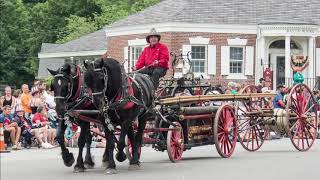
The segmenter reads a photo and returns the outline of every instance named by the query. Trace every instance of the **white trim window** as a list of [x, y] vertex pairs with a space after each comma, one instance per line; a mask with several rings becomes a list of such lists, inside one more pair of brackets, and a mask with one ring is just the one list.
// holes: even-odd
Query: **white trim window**
[[230, 60], [229, 73], [232, 74], [243, 74], [244, 72], [244, 47], [230, 47]]
[[208, 55], [207, 50], [207, 45], [191, 45], [191, 64], [192, 72], [197, 75], [198, 74], [204, 74], [208, 73], [206, 72], [207, 68], [206, 69], [207, 63], [207, 59]]
[[142, 52], [144, 48], [144, 46], [131, 46], [130, 49], [130, 69], [136, 65], [138, 59]]

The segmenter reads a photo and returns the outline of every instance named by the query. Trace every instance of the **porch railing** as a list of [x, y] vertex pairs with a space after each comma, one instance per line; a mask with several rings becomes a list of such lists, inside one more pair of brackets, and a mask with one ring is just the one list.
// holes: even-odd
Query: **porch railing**
[[[320, 88], [320, 78], [305, 78], [304, 80], [304, 84], [305, 84], [309, 87], [310, 87], [311, 90], [319, 90]], [[293, 86], [293, 78], [286, 78], [287, 86], [289, 87]]]

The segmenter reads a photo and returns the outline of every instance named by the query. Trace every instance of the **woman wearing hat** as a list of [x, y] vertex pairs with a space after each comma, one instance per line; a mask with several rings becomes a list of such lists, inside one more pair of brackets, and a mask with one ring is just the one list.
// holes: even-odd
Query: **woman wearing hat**
[[135, 69], [140, 71], [138, 72], [149, 75], [153, 81], [155, 88], [157, 88], [159, 83], [159, 79], [165, 75], [168, 68], [169, 56], [168, 48], [165, 44], [159, 43], [161, 36], [153, 27], [151, 31], [146, 38], [146, 40], [149, 44], [143, 51], [138, 60], [136, 64]]

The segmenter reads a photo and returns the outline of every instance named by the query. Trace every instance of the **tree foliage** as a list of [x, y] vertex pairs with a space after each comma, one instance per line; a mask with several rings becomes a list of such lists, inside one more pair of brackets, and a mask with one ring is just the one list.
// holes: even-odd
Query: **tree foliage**
[[42, 43], [63, 43], [80, 37], [85, 34], [92, 32], [114, 22], [131, 14], [142, 10], [161, 1], [159, 0], [0, 0], [1, 21], [0, 22], [0, 84], [6, 84], [19, 86], [23, 83], [31, 82], [37, 74], [38, 64], [37, 54], [39, 53]]

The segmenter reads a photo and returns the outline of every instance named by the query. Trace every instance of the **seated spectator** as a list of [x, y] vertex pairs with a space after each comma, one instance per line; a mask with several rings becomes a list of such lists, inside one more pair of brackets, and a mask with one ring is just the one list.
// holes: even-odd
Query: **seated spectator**
[[3, 112], [4, 113], [0, 114], [0, 123], [3, 123], [4, 125], [4, 131], [6, 131], [10, 133], [11, 143], [13, 144], [12, 148], [13, 150], [17, 150], [21, 149], [19, 144], [18, 143], [20, 139], [21, 129], [16, 122], [13, 122], [13, 116], [10, 114], [11, 110], [11, 106], [7, 105], [3, 107]]
[[274, 98], [272, 102], [274, 108], [277, 109], [284, 109], [285, 107], [284, 98], [285, 92], [286, 94], [286, 89], [284, 85], [279, 85], [277, 88], [277, 94]]
[[44, 146], [46, 148], [51, 148], [55, 147], [51, 144], [54, 144], [54, 140], [56, 136], [56, 130], [49, 127], [50, 123], [51, 122], [48, 122], [46, 113], [46, 109], [42, 106], [39, 106], [37, 109], [37, 113], [33, 116], [32, 120], [32, 124], [33, 128], [38, 130], [40, 134], [43, 134], [43, 142], [45, 143]]
[[[12, 90], [10, 86], [6, 86], [8, 87], [5, 87], [5, 95], [0, 98], [0, 107], [2, 107], [3, 109], [3, 107], [8, 105], [9, 106], [11, 107], [11, 110], [15, 110], [14, 109], [16, 102], [16, 100], [14, 96], [12, 96]], [[13, 113], [12, 111], [11, 113]]]
[[16, 116], [15, 116], [13, 121], [16, 122], [21, 129], [21, 135], [25, 138], [25, 142], [24, 147], [26, 148], [30, 148], [32, 142], [31, 140], [34, 135], [35, 137], [43, 148], [47, 148], [46, 144], [42, 141], [41, 135], [38, 129], [32, 129], [32, 125], [30, 121], [29, 123], [28, 120], [24, 117], [24, 113], [22, 109], [23, 108], [17, 107], [16, 112]]

